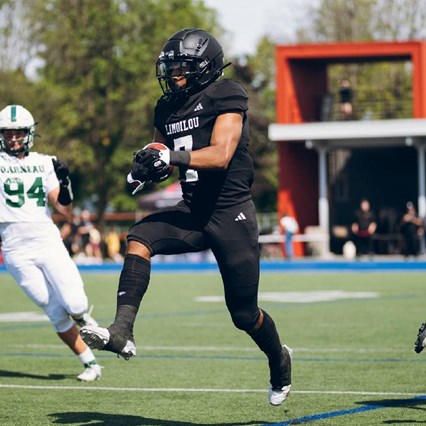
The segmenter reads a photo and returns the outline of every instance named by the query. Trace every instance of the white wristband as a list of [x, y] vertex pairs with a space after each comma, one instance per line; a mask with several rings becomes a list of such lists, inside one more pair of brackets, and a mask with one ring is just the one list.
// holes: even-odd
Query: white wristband
[[170, 165], [170, 150], [166, 149], [168, 150], [160, 150], [159, 152], [160, 158], [166, 165]]

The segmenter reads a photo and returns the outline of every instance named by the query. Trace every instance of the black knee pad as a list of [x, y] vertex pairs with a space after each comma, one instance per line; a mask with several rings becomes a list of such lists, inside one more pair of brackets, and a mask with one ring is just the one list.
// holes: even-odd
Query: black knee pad
[[231, 313], [231, 317], [234, 324], [237, 328], [244, 331], [249, 332], [253, 330], [259, 318], [260, 313], [258, 308], [254, 311], [250, 310], [243, 310], [241, 309]]

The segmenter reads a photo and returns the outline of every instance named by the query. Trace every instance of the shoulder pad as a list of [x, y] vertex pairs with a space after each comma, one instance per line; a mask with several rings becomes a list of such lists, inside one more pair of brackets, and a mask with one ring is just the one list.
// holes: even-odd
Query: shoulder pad
[[223, 113], [229, 111], [241, 111], [243, 112], [248, 110], [248, 95], [246, 90], [239, 82], [229, 79], [222, 79], [224, 80], [219, 80], [211, 84], [206, 90], [206, 95], [211, 98], [215, 106], [216, 111], [219, 113]]

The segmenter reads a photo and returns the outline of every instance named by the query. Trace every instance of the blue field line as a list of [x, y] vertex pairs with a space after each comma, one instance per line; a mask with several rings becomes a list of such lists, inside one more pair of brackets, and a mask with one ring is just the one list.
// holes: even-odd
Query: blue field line
[[[279, 261], [261, 261], [261, 272], [318, 272], [322, 271], [327, 272], [358, 272], [365, 271], [392, 272], [396, 271], [407, 272], [426, 272], [426, 260], [355, 260], [351, 261], [341, 260], [325, 261], [327, 260], [315, 260], [297, 259], [289, 261], [285, 260]], [[152, 264], [152, 270], [158, 272], [218, 272], [217, 264], [213, 262], [155, 262], [155, 259]], [[81, 272], [102, 273], [119, 273], [122, 267], [122, 263], [107, 263], [103, 264], [85, 264], [77, 265]], [[7, 271], [4, 265], [0, 265], [0, 273]]]
[[[133, 362], [137, 361], [141, 361], [149, 359], [164, 360], [194, 360], [196, 359], [203, 360], [207, 359], [212, 360], [247, 361], [265, 362], [265, 356], [249, 355], [220, 355], [216, 354], [212, 355], [172, 354], [145, 353], [132, 358]], [[418, 357], [414, 358], [396, 359], [383, 359], [377, 358], [375, 359], [365, 358], [298, 358], [294, 361], [300, 362], [327, 363], [339, 362], [364, 363], [425, 363], [426, 359]], [[44, 358], [72, 358], [75, 356], [71, 353], [53, 353], [31, 352], [0, 352], [0, 357]], [[105, 352], [97, 352], [97, 358], [115, 358], [116, 354]]]
[[397, 400], [388, 400], [381, 404], [364, 405], [356, 408], [344, 410], [340, 410], [331, 412], [312, 415], [276, 423], [268, 423], [261, 426], [280, 426], [297, 425], [335, 417], [337, 417], [371, 411], [385, 408], [389, 408], [393, 407], [402, 406], [409, 404], [413, 405], [417, 402], [421, 400], [426, 400], [426, 395], [422, 395], [417, 397], [404, 400], [399, 399]]

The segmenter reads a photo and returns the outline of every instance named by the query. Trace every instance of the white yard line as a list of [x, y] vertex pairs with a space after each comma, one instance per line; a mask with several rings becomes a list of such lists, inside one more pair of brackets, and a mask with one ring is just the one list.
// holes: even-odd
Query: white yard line
[[[140, 352], [147, 351], [170, 351], [193, 352], [248, 352], [259, 353], [259, 349], [255, 347], [243, 347], [221, 346], [138, 346], [137, 347]], [[292, 348], [295, 353], [315, 353], [319, 354], [326, 353], [343, 353], [372, 354], [377, 353], [410, 354], [415, 353], [406, 350], [405, 348], [398, 350], [386, 348], [370, 349], [365, 349], [361, 348], [357, 349], [327, 348]], [[64, 344], [9, 344], [1, 346], [4, 348], [31, 349], [64, 349]]]
[[[266, 393], [267, 389], [220, 389], [198, 388], [142, 388], [114, 387], [80, 386], [48, 386], [26, 385], [4, 384], [0, 384], [0, 389], [27, 389], [50, 390], [75, 390], [106, 391], [111, 391], [146, 392], [186, 392], [223, 393]], [[297, 394], [342, 395], [362, 395], [369, 396], [373, 395], [388, 396], [423, 396], [425, 393], [395, 392], [380, 392], [358, 391], [329, 391], [301, 390], [299, 391], [292, 391], [292, 393]]]

